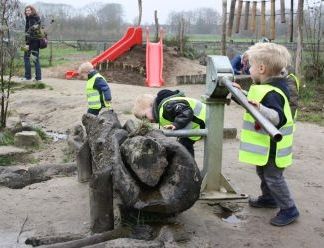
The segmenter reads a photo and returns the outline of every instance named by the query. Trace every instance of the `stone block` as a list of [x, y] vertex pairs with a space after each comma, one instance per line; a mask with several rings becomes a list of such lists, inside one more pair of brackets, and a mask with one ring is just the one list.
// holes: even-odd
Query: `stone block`
[[40, 145], [41, 143], [41, 139], [36, 131], [24, 131], [22, 132], [16, 133], [14, 139], [14, 144], [19, 147], [36, 147]]

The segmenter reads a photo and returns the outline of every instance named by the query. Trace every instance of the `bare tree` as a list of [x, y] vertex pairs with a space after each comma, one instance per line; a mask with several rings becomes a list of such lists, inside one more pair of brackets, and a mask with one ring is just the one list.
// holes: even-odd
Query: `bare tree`
[[142, 13], [142, 0], [138, 0], [139, 15], [138, 20], [137, 26], [140, 26], [141, 25]]
[[20, 11], [20, 2], [16, 0], [2, 0], [0, 3], [0, 53], [0, 78], [1, 88], [0, 105], [1, 109], [0, 116], [0, 128], [5, 128], [6, 126], [7, 117], [9, 104], [9, 100], [12, 83], [11, 80], [14, 72], [15, 66], [14, 62], [18, 47], [19, 47], [19, 42], [15, 39], [13, 31], [16, 25], [17, 21], [21, 16]]
[[320, 55], [320, 50], [323, 36], [322, 23], [323, 22], [322, 17], [323, 15], [322, 10], [323, 2], [320, 0], [307, 0], [306, 5], [307, 5], [307, 9], [305, 17], [305, 31], [307, 40], [310, 45], [311, 55], [308, 59], [310, 59], [309, 63], [305, 66], [307, 67], [306, 73], [309, 77], [309, 79], [319, 79], [323, 73], [324, 69], [324, 62]]

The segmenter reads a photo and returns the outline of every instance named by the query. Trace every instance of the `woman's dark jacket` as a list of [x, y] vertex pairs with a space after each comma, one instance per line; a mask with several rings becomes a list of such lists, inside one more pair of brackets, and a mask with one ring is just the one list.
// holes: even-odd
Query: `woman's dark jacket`
[[39, 38], [40, 40], [40, 36], [41, 22], [40, 17], [37, 15], [33, 15], [29, 16], [26, 16], [25, 32], [26, 36], [26, 45], [29, 45], [29, 50], [32, 50], [39, 49], [40, 43]]

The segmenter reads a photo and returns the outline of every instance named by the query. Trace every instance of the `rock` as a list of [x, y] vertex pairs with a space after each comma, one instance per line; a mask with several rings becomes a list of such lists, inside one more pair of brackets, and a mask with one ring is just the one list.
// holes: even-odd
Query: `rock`
[[36, 131], [24, 131], [22, 132], [16, 133], [14, 137], [14, 144], [19, 147], [36, 147], [40, 145], [41, 143], [41, 139]]
[[27, 150], [19, 148], [12, 146], [0, 146], [0, 156], [12, 156], [19, 155], [27, 153]]

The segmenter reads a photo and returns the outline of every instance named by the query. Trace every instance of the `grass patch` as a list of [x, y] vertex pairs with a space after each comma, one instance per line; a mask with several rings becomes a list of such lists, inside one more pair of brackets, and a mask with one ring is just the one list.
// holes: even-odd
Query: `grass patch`
[[47, 87], [45, 83], [39, 82], [38, 82], [31, 84], [27, 84], [22, 87], [24, 89], [45, 89]]
[[40, 137], [42, 141], [47, 142], [51, 140], [51, 139], [42, 128], [38, 127], [34, 127], [33, 129]]
[[63, 163], [67, 163], [75, 161], [75, 154], [69, 147], [65, 147], [67, 148], [62, 149], [63, 153], [63, 157], [62, 161]]
[[13, 134], [10, 132], [6, 130], [0, 132], [0, 144], [1, 146], [5, 146], [14, 144], [14, 134]]
[[319, 83], [320, 82], [313, 81], [309, 81], [305, 86], [301, 86], [300, 93], [300, 97], [298, 115], [298, 121], [305, 121], [315, 123], [324, 126], [324, 85]]
[[14, 158], [11, 156], [1, 156], [0, 159], [0, 166], [8, 166], [13, 164], [14, 162]]

